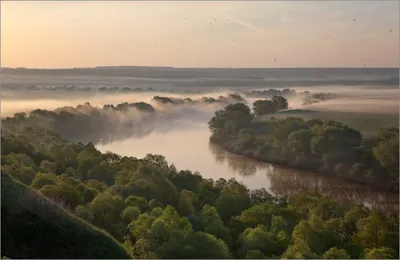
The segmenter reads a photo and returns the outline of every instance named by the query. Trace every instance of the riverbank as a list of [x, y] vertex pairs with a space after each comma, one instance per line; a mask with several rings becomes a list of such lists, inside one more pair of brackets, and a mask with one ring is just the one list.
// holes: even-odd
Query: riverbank
[[241, 156], [249, 160], [253, 160], [258, 163], [265, 163], [285, 168], [292, 171], [301, 172], [307, 173], [312, 172], [317, 175], [323, 177], [328, 177], [342, 180], [351, 182], [355, 184], [367, 186], [381, 192], [389, 192], [395, 194], [399, 191], [395, 189], [389, 189], [383, 185], [373, 185], [370, 183], [362, 180], [349, 177], [345, 176], [339, 176], [335, 174], [329, 173], [324, 173], [318, 172], [306, 167], [294, 167], [287, 164], [279, 163], [281, 162], [266, 161], [259, 157], [252, 156], [245, 152], [235, 151], [228, 146], [225, 146], [214, 141], [210, 137], [210, 143], [215, 146], [219, 147], [219, 149], [222, 149], [227, 152], [237, 156]]
[[338, 121], [314, 119], [306, 120], [299, 117], [273, 118], [268, 121], [258, 121], [256, 115], [252, 114], [250, 108], [243, 104], [228, 105], [222, 110], [216, 112], [209, 122], [209, 127], [212, 134], [210, 140], [231, 152], [266, 162], [335, 176], [353, 181], [359, 182], [393, 191], [398, 191], [399, 183], [398, 169], [399, 165], [398, 155], [399, 151], [399, 129], [394, 127], [385, 127], [370, 137], [364, 136], [358, 131], [349, 127]]

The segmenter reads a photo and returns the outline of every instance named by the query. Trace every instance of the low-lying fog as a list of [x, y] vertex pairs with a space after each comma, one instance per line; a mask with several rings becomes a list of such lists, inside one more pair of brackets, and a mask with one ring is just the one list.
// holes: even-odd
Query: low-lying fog
[[[220, 94], [224, 96], [234, 91], [227, 89], [220, 89], [212, 92], [200, 94], [183, 94], [160, 92], [134, 93], [113, 93], [83, 92], [74, 91], [70, 92], [46, 91], [3, 91], [1, 99], [1, 117], [11, 116], [17, 112], [29, 112], [37, 108], [49, 110], [53, 110], [59, 107], [70, 106], [75, 106], [88, 102], [92, 105], [101, 107], [106, 104], [118, 104], [124, 102], [144, 102], [151, 103], [152, 96], [165, 96], [179, 98], [188, 98], [197, 99], [204, 96], [217, 98]], [[309, 105], [303, 105], [303, 97], [299, 95], [287, 98], [291, 109], [302, 109], [324, 111], [331, 111], [392, 114], [399, 114], [399, 89], [387, 88], [376, 88], [348, 87], [338, 86], [336, 87], [296, 87], [290, 89], [294, 89], [299, 93], [305, 91], [309, 91], [312, 93], [335, 93], [340, 97]], [[247, 97], [244, 95], [250, 106], [254, 101], [262, 98]]]
[[[226, 96], [234, 91], [226, 89], [202, 94], [181, 94], [161, 92], [135, 93], [114, 93], [43, 91], [28, 91], [24, 92], [10, 91], [2, 92], [1, 111], [2, 117], [11, 116], [17, 112], [28, 112], [35, 109], [53, 110], [60, 107], [71, 106], [75, 107], [86, 102], [101, 109], [104, 104], [112, 104], [116, 105], [123, 102], [145, 102], [150, 104], [157, 110], [157, 116], [148, 121], [141, 121], [142, 117], [146, 117], [136, 110], [114, 114], [122, 117], [115, 122], [121, 122], [133, 120], [137, 123], [127, 130], [132, 133], [118, 133], [113, 136], [103, 138], [96, 144], [97, 148], [103, 152], [110, 151], [127, 156], [142, 157], [149, 153], [164, 155], [169, 163], [174, 163], [178, 169], [187, 169], [200, 172], [203, 176], [215, 179], [222, 178], [228, 179], [233, 177], [245, 184], [250, 188], [259, 188], [263, 187], [273, 193], [282, 195], [312, 189], [317, 189], [322, 193], [337, 199], [349, 199], [355, 202], [379, 208], [398, 210], [398, 199], [396, 194], [377, 190], [340, 179], [278, 167], [270, 164], [262, 164], [246, 158], [232, 155], [209, 143], [210, 134], [207, 123], [216, 110], [223, 108], [226, 104], [222, 103], [206, 104], [202, 103], [194, 106], [178, 105], [161, 105], [151, 100], [156, 95], [167, 97], [198, 99], [205, 96], [216, 98], [221, 95]], [[343, 87], [332, 87], [292, 88], [298, 93], [305, 91], [313, 93], [335, 93], [338, 97], [309, 105], [303, 105], [303, 96], [299, 94], [288, 99], [290, 109], [302, 109], [319, 111], [355, 112], [352, 114], [372, 114], [391, 115], [389, 125], [398, 125], [399, 101], [399, 89], [361, 88], [351, 88]], [[252, 90], [237, 91], [245, 98], [250, 107], [255, 100], [264, 98], [249, 97], [241, 94]], [[368, 124], [376, 122], [374, 115], [364, 120]]]

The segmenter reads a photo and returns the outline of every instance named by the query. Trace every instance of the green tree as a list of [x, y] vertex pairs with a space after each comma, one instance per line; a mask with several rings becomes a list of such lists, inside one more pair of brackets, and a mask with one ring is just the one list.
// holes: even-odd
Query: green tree
[[71, 185], [66, 183], [58, 183], [55, 185], [46, 185], [40, 188], [39, 191], [41, 194], [57, 202], [61, 202], [62, 203], [68, 207], [73, 209], [84, 202], [82, 195]]
[[339, 249], [335, 247], [332, 247], [323, 254], [322, 258], [325, 259], [349, 259], [351, 258], [344, 249]]
[[57, 165], [56, 163], [45, 160], [44, 160], [40, 163], [39, 170], [40, 171], [44, 173], [56, 173], [57, 171]]
[[137, 219], [137, 218], [141, 213], [140, 209], [138, 207], [134, 206], [128, 206], [128, 207], [124, 209], [121, 213], [121, 217], [123, 222], [127, 224], [128, 224]]
[[357, 233], [353, 235], [353, 241], [357, 244], [364, 248], [375, 248], [382, 247], [386, 245], [386, 237], [388, 233], [387, 224], [378, 214], [374, 213], [369, 216], [365, 218], [361, 219], [357, 222]]
[[229, 247], [232, 243], [232, 239], [229, 233], [229, 228], [225, 227], [215, 207], [209, 206], [210, 205], [205, 205], [201, 211], [200, 215], [200, 219], [204, 227], [204, 231], [207, 233], [211, 234], [224, 241]]
[[227, 259], [231, 257], [230, 251], [224, 241], [204, 232], [196, 232], [189, 236], [188, 241], [189, 245], [194, 248], [193, 252], [190, 256], [198, 259]]
[[39, 189], [46, 185], [55, 185], [57, 181], [57, 176], [53, 173], [37, 173], [33, 180], [32, 179], [31, 187], [35, 189]]
[[364, 258], [367, 259], [398, 259], [398, 255], [394, 249], [385, 247], [381, 247], [377, 248], [367, 249], [365, 252], [365, 254]]
[[259, 250], [263, 255], [268, 256], [278, 256], [282, 254], [284, 249], [275, 239], [273, 234], [267, 231], [264, 225], [259, 225], [255, 228], [249, 228], [244, 231], [238, 240], [241, 241], [241, 248], [242, 254], [244, 257], [249, 250]]

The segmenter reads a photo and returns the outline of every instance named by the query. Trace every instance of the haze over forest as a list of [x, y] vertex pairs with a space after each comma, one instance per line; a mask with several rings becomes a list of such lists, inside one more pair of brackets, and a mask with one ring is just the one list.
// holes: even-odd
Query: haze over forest
[[208, 1], [204, 2], [100, 1], [1, 1], [1, 8], [1, 226], [1, 258], [87, 259], [399, 259], [399, 80], [400, 52], [399, 1]]

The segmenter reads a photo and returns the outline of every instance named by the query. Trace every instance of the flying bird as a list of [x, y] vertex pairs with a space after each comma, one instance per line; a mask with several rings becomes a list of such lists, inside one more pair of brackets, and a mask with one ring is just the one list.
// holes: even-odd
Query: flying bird
[[353, 19], [353, 23], [354, 22], [357, 20]]
[[389, 31], [392, 32], [392, 30]]

